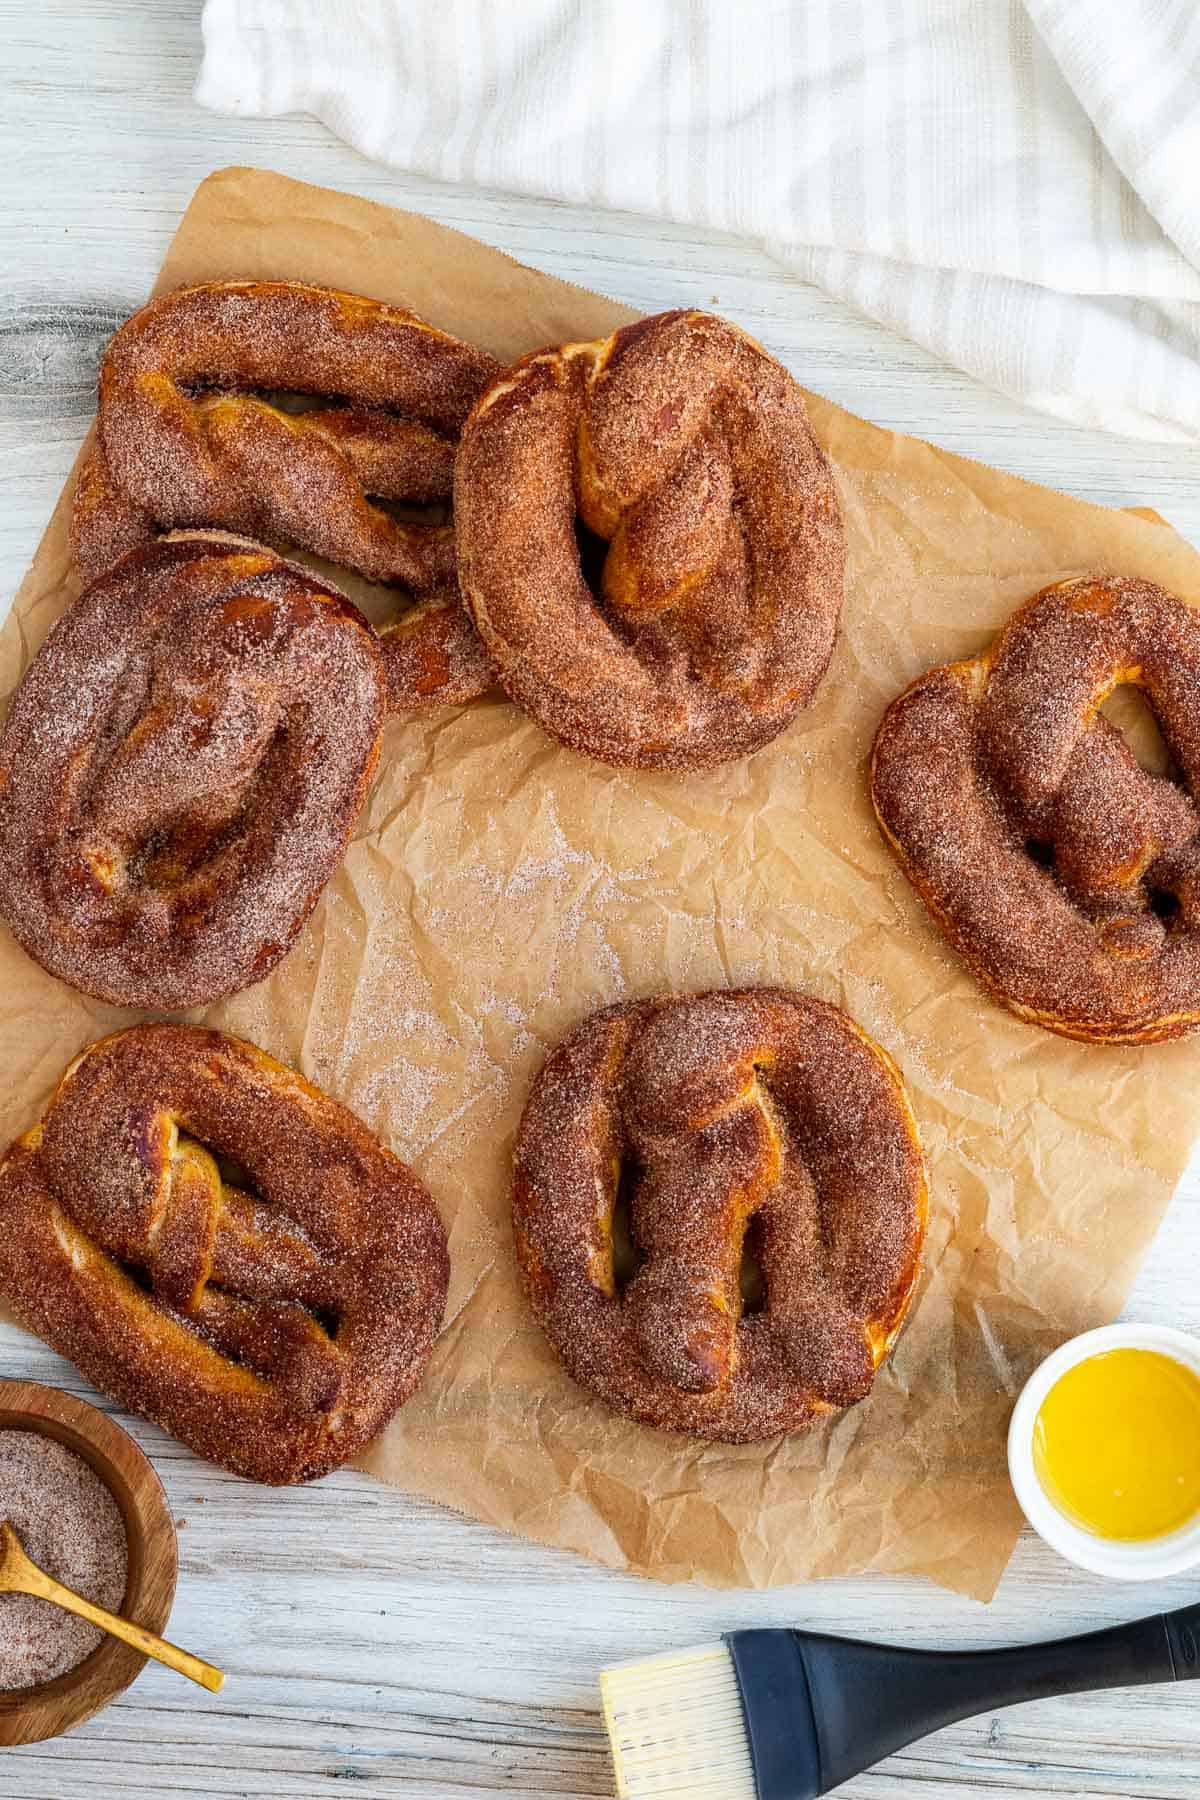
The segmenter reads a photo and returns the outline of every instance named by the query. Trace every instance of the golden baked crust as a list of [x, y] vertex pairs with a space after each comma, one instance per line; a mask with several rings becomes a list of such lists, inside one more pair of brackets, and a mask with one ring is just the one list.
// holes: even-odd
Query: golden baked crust
[[[803, 395], [786, 371], [738, 329], [705, 313], [672, 312], [645, 319], [603, 340], [530, 355], [491, 384], [464, 428], [454, 483], [462, 593], [508, 693], [563, 742], [616, 765], [691, 770], [747, 755], [777, 735], [813, 695], [832, 654], [842, 593], [843, 531], [831, 470], [809, 427]], [[603, 572], [595, 597], [581, 568], [576, 517], [604, 546]]]
[[[1017, 611], [986, 653], [921, 675], [888, 709], [875, 740], [870, 777], [873, 805], [887, 841], [934, 918], [981, 983], [1022, 1018], [1066, 1036], [1090, 1042], [1141, 1043], [1179, 1036], [1200, 1026], [1200, 650], [1200, 615], [1155, 584], [1129, 578], [1088, 575], [1048, 587]], [[1144, 691], [1185, 785], [1142, 769], [1119, 731], [1098, 710], [1111, 691], [1128, 683]]]
[[[903, 1320], [917, 1279], [928, 1211], [927, 1176], [914, 1120], [899, 1073], [886, 1053], [838, 1009], [788, 990], [760, 988], [620, 1004], [586, 1018], [553, 1052], [534, 1083], [517, 1139], [513, 1206], [516, 1250], [530, 1304], [572, 1377], [608, 1404], [647, 1424], [709, 1440], [750, 1441], [801, 1428], [864, 1397]], [[629, 1198], [629, 1231], [642, 1261], [624, 1282], [614, 1249], [614, 1220], [621, 1194]], [[754, 1251], [766, 1287], [760, 1310], [744, 1310], [741, 1277], [744, 1246]]]
[[[76, 487], [72, 551], [85, 582], [96, 579], [123, 553], [174, 527], [218, 527], [319, 554], [374, 581], [405, 587], [417, 603], [383, 631], [394, 707], [401, 709], [470, 699], [491, 685], [495, 675], [456, 593], [453, 528], [398, 520], [386, 504], [449, 502], [457, 437], [470, 407], [498, 367], [494, 360], [398, 307], [302, 283], [227, 281], [181, 289], [144, 306], [117, 331], [101, 362], [97, 443]], [[285, 391], [329, 403], [300, 412], [285, 410], [271, 397]]]
[[388, 688], [378, 640], [356, 608], [314, 576], [257, 545], [188, 535], [132, 551], [61, 618], [25, 673], [0, 736], [0, 911], [27, 952], [60, 979], [113, 1004], [170, 1010], [215, 1000], [262, 978], [286, 954], [343, 854], [377, 762]]
[[[40, 1124], [15, 1143], [0, 1164], [0, 1290], [25, 1324], [121, 1404], [155, 1421], [202, 1456], [251, 1479], [283, 1485], [326, 1474], [368, 1443], [417, 1386], [442, 1319], [448, 1282], [447, 1240], [433, 1202], [409, 1169], [344, 1108], [253, 1046], [216, 1032], [178, 1024], [146, 1024], [96, 1042], [66, 1070]], [[232, 1158], [249, 1177], [223, 1178], [217, 1158]]]

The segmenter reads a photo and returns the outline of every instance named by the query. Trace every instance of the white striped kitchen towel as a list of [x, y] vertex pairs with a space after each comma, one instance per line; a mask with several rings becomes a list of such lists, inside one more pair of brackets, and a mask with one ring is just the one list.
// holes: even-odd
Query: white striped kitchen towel
[[308, 112], [375, 159], [443, 179], [646, 213], [745, 235], [806, 278], [1006, 393], [1066, 419], [1146, 438], [1200, 442], [1200, 7], [1195, 0], [509, 0], [207, 0], [198, 100], [217, 110], [262, 115]]

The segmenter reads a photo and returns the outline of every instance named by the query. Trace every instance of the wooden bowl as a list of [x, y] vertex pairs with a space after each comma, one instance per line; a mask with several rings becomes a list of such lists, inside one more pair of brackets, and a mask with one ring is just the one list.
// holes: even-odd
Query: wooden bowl
[[[167, 1623], [176, 1587], [177, 1544], [175, 1527], [160, 1480], [140, 1448], [126, 1432], [99, 1410], [53, 1387], [25, 1381], [0, 1381], [0, 1430], [29, 1429], [57, 1441], [82, 1458], [109, 1488], [121, 1512], [127, 1535], [129, 1572], [120, 1614], [161, 1635]], [[92, 1717], [135, 1680], [147, 1658], [107, 1635], [99, 1646], [75, 1668], [41, 1685], [0, 1692], [0, 1745], [28, 1744], [56, 1736]]]

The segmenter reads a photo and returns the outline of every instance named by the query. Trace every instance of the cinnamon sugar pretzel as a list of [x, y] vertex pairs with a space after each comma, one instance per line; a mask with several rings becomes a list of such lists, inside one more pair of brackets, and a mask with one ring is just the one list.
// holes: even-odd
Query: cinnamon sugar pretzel
[[[338, 1466], [376, 1435], [418, 1383], [443, 1316], [448, 1277], [446, 1239], [434, 1204], [413, 1174], [344, 1108], [253, 1046], [217, 1032], [172, 1023], [135, 1026], [92, 1045], [65, 1072], [39, 1125], [14, 1144], [0, 1164], [0, 1290], [23, 1322], [115, 1400], [164, 1427], [200, 1455], [254, 1480], [282, 1484], [311, 1479]], [[236, 1177], [222, 1171], [224, 1158], [239, 1165]]]
[[[490, 687], [495, 675], [457, 596], [453, 528], [399, 520], [388, 507], [450, 501], [457, 435], [473, 402], [498, 367], [490, 357], [427, 324], [409, 311], [353, 295], [293, 282], [224, 281], [179, 290], [148, 303], [119, 329], [101, 360], [97, 444], [80, 477], [74, 505], [73, 549], [84, 582], [97, 578], [123, 553], [174, 527], [221, 528], [316, 553], [373, 581], [407, 588], [415, 603], [383, 631], [393, 703], [398, 710], [468, 699]], [[300, 412], [286, 410], [272, 397], [284, 391], [325, 403]]]
[[[933, 669], [914, 682], [889, 708], [876, 737], [871, 770], [872, 798], [883, 832], [922, 900], [979, 981], [1022, 1018], [1066, 1036], [1094, 1042], [1141, 1043], [1178, 1036], [1200, 1027], [1200, 614], [1153, 583], [1129, 578], [1090, 574], [1045, 588], [1013, 616], [988, 650], [973, 659]], [[1098, 709], [1123, 684], [1142, 689], [1180, 773], [1180, 783], [1142, 768], [1120, 732]]]
[[[645, 768], [702, 769], [752, 752], [782, 731], [816, 690], [832, 654], [842, 591], [843, 533], [830, 466], [811, 432], [802, 391], [782, 367], [735, 327], [703, 313], [673, 312], [642, 320], [603, 340], [530, 355], [495, 381], [477, 405], [463, 433], [454, 486], [462, 593], [508, 693], [563, 742], [611, 763]], [[577, 515], [604, 559], [594, 592], [589, 586], [577, 539]]]
[[[706, 1439], [742, 1442], [797, 1430], [864, 1397], [904, 1318], [918, 1273], [928, 1207], [924, 1160], [903, 1084], [889, 1057], [840, 1011], [796, 992], [763, 988], [620, 1004], [586, 1018], [553, 1052], [535, 1082], [519, 1129], [513, 1207], [517, 1257], [533, 1310], [572, 1377], [600, 1398], [645, 1423]], [[746, 1305], [741, 1276], [747, 1247], [757, 1260], [766, 1295], [756, 1309]], [[622, 1268], [617, 1214], [627, 1194], [635, 1269]]]
[[378, 640], [358, 611], [307, 571], [237, 540], [184, 536], [134, 550], [80, 598], [61, 619], [27, 669], [0, 735], [0, 913], [28, 953], [59, 978], [112, 1004], [173, 1010], [213, 1000], [263, 978], [287, 952], [342, 857], [377, 761], [388, 690]]

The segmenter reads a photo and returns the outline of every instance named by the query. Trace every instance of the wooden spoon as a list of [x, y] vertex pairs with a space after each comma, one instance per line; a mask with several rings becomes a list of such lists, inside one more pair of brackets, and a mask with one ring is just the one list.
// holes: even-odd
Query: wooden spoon
[[4, 1521], [0, 1526], [0, 1593], [16, 1592], [48, 1600], [123, 1641], [134, 1649], [185, 1676], [212, 1692], [221, 1690], [225, 1678], [223, 1672], [130, 1621], [105, 1611], [63, 1585], [47, 1574], [28, 1557], [10, 1523]]

